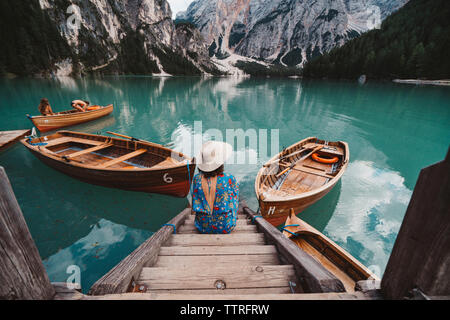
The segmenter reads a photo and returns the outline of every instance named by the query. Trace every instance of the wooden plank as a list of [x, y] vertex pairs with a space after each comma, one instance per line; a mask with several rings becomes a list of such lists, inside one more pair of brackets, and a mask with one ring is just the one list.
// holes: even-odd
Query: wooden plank
[[414, 288], [419, 288], [426, 296], [441, 296], [450, 295], [450, 279], [449, 275], [450, 253], [450, 210], [449, 206], [450, 184], [450, 147], [445, 160], [421, 170], [420, 174], [398, 234], [381, 283], [381, 290], [387, 299], [401, 299], [409, 295]]
[[318, 176], [327, 178], [332, 179], [334, 178], [334, 176], [327, 174], [326, 174], [322, 172], [318, 172], [317, 170], [306, 168], [308, 167], [302, 166], [297, 167], [291, 168], [294, 170]]
[[31, 130], [13, 130], [11, 131], [0, 131], [0, 151], [4, 150], [5, 149], [13, 144], [22, 138], [31, 133]]
[[[248, 216], [244, 214], [238, 214], [237, 216], [237, 220], [246, 220], [246, 221], [248, 220]], [[195, 218], [195, 215], [193, 214], [191, 214], [187, 220], [187, 221], [192, 220], [196, 219]]]
[[113, 145], [113, 144], [106, 143], [104, 144], [103, 144], [89, 148], [76, 152], [70, 154], [66, 156], [67, 158], [72, 159], [79, 156], [101, 150], [109, 147]]
[[226, 288], [222, 290], [214, 289], [190, 289], [174, 290], [176, 289], [166, 290], [162, 289], [156, 290], [148, 290], [144, 293], [164, 294], [177, 295], [182, 295], [186, 297], [190, 296], [203, 295], [211, 295], [219, 297], [225, 295], [252, 295], [259, 294], [257, 295], [274, 294], [292, 294], [291, 288], [288, 285], [283, 287], [276, 287], [254, 288], [237, 288], [232, 289]]
[[8, 178], [3, 167], [0, 167], [0, 271], [0, 299], [6, 299], [10, 300], [21, 299], [43, 300], [50, 299], [54, 296], [55, 291], [49, 280], [48, 276], [43, 265], [37, 248], [32, 238]]
[[[236, 225], [246, 225], [250, 224], [250, 220], [246, 219], [237, 219], [236, 221]], [[185, 223], [186, 225], [191, 224], [193, 225], [195, 220], [194, 218], [188, 218]]]
[[[317, 261], [301, 249], [290, 240], [284, 236], [281, 232], [266, 220], [262, 218], [257, 218], [255, 221], [259, 231], [264, 233], [269, 243], [276, 245], [279, 252], [283, 259], [294, 266], [301, 285], [305, 292], [344, 292], [345, 288], [341, 281], [325, 268]], [[252, 219], [256, 216], [256, 213], [247, 207], [244, 207], [244, 212], [248, 214]]]
[[209, 292], [205, 294], [191, 294], [189, 289], [172, 293], [167, 293], [167, 291], [154, 290], [147, 293], [132, 293], [112, 294], [97, 296], [82, 295], [82, 300], [152, 300], [194, 300], [198, 301], [215, 300], [224, 300], [228, 301], [233, 300], [261, 301], [278, 300], [377, 300], [381, 299], [381, 296], [367, 295], [361, 292], [356, 292], [352, 294], [344, 293], [303, 293], [293, 294], [287, 293], [245, 294], [210, 294]]
[[124, 155], [122, 156], [106, 162], [95, 167], [100, 168], [106, 168], [116, 164], [130, 159], [138, 156], [142, 154], [147, 152], [147, 149], [139, 149], [135, 151]]
[[211, 246], [254, 245], [258, 245], [265, 244], [264, 235], [257, 233], [234, 233], [229, 234], [175, 234], [166, 241], [165, 246]]
[[157, 261], [154, 267], [169, 267], [173, 266], [180, 267], [191, 267], [211, 265], [222, 265], [220, 266], [235, 265], [276, 265], [280, 263], [277, 254], [261, 254], [259, 255], [225, 255], [219, 256], [215, 255], [207, 256], [159, 256]]
[[170, 246], [172, 247], [163, 246], [160, 251], [159, 256], [168, 255], [184, 255], [182, 256], [191, 255], [197, 256], [200, 255], [234, 255], [238, 254], [241, 255], [264, 254], [276, 254], [278, 249], [273, 245], [249, 245], [245, 246], [194, 246], [190, 247], [186, 246]]
[[289, 281], [296, 281], [294, 267], [290, 265], [264, 266], [228, 266], [224, 267], [215, 265], [206, 267], [170, 268], [163, 267], [143, 268], [138, 283], [146, 285], [149, 290], [162, 289], [214, 289], [216, 281], [220, 280], [225, 283], [226, 288], [247, 288], [284, 287], [289, 285]]
[[[171, 236], [174, 230], [172, 226], [163, 226], [128, 256], [120, 262], [111, 270], [95, 283], [90, 289], [89, 294], [94, 295], [99, 295], [126, 292], [133, 280], [138, 278], [139, 275], [144, 264], [152, 265], [156, 262], [161, 245]], [[185, 218], [189, 215], [191, 210], [190, 208], [186, 208], [169, 222], [169, 224], [174, 224], [177, 228], [184, 222]]]
[[[233, 229], [232, 233], [257, 233], [257, 229], [255, 225], [245, 224], [237, 224], [235, 228]], [[193, 223], [191, 224], [186, 224], [181, 226], [177, 231], [178, 234], [186, 234], [199, 233], [198, 230]]]

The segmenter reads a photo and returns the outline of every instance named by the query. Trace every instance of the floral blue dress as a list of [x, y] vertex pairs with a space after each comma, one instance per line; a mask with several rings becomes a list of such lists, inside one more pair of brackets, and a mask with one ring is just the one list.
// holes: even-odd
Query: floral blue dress
[[201, 178], [202, 174], [197, 174], [194, 178], [192, 184], [192, 209], [195, 213], [195, 225], [200, 233], [218, 234], [229, 233], [233, 230], [236, 225], [237, 213], [239, 202], [239, 185], [234, 176], [225, 173], [217, 176], [217, 180], [214, 207], [211, 213], [202, 187]]

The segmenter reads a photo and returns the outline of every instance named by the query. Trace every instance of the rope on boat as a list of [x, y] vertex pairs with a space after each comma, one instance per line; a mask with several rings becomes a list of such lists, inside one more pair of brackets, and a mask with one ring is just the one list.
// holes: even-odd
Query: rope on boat
[[173, 224], [165, 224], [163, 225], [162, 226], [162, 227], [166, 226], [170, 226], [173, 227], [174, 231], [173, 233], [176, 234], [176, 226]]
[[48, 144], [49, 143], [41, 143], [43, 142], [36, 143], [32, 143], [31, 140], [32, 140], [30, 136], [27, 141], [30, 145], [35, 146], [44, 146]]
[[299, 226], [299, 224], [295, 224], [291, 225], [286, 225], [282, 228], [280, 229], [283, 231], [285, 231], [295, 236], [298, 236], [298, 234], [290, 231], [291, 230], [289, 230], [285, 228], [290, 227]]
[[256, 218], [260, 217], [263, 218], [262, 215], [255, 215], [252, 219], [252, 223], [254, 224]]

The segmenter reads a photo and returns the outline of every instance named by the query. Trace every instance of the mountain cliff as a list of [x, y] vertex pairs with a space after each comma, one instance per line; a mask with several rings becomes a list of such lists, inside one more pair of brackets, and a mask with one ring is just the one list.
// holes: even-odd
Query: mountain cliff
[[355, 79], [363, 74], [370, 78], [386, 79], [405, 78], [450, 79], [450, 63], [448, 56], [450, 49], [450, 2], [446, 0], [411, 0], [409, 3], [383, 21], [380, 29], [370, 31], [358, 38], [350, 41], [343, 46], [332, 50], [328, 53], [309, 61], [304, 67], [304, 76], [322, 78], [338, 78]]
[[177, 21], [186, 21], [192, 23], [199, 29], [209, 46], [210, 55], [222, 59], [234, 54], [274, 63], [279, 63], [289, 66], [303, 65], [305, 61], [326, 52], [375, 27], [387, 16], [404, 5], [409, 0], [253, 0], [196, 0], [188, 7], [187, 11], [177, 14]]
[[59, 76], [90, 73], [127, 74], [185, 74], [220, 73], [209, 58], [207, 48], [199, 32], [186, 23], [177, 28], [172, 20], [172, 13], [167, 0], [7, 0], [1, 2], [0, 32], [2, 40], [8, 44], [7, 49], [0, 53], [0, 72], [9, 72], [17, 74], [50, 74]]

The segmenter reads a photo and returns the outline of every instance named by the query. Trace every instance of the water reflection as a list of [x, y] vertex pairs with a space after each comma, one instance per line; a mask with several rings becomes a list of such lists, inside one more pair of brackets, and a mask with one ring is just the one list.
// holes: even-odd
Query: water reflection
[[397, 172], [378, 167], [372, 162], [358, 160], [349, 164], [348, 168], [342, 179], [343, 186], [340, 198], [332, 217], [329, 223], [325, 229], [325, 233], [367, 265], [374, 265], [379, 267], [381, 271], [384, 269], [387, 257], [392, 249], [393, 243], [400, 227], [405, 209], [413, 192], [404, 185], [405, 179]]
[[87, 292], [94, 282], [104, 275], [104, 270], [108, 270], [115, 266], [120, 260], [121, 252], [125, 251], [130, 252], [136, 248], [149, 237], [153, 232], [142, 230], [133, 229], [126, 226], [114, 223], [105, 219], [101, 219], [94, 225], [89, 233], [85, 236], [76, 241], [68, 247], [60, 250], [43, 261], [50, 279], [54, 282], [66, 282], [70, 274], [66, 272], [68, 267], [72, 265], [79, 266], [81, 273], [81, 284], [83, 292]]

